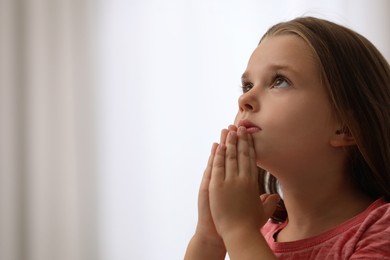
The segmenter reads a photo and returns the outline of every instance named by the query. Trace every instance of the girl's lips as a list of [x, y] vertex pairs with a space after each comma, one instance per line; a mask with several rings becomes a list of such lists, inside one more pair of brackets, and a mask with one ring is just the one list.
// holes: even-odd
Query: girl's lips
[[242, 119], [244, 120], [240, 120], [238, 124], [238, 127], [245, 127], [248, 133], [252, 134], [261, 130], [262, 129], [258, 126], [254, 124], [250, 121], [246, 119]]
[[247, 133], [252, 134], [257, 132], [260, 131], [260, 128], [256, 127], [248, 127], [250, 128], [246, 128], [247, 132]]

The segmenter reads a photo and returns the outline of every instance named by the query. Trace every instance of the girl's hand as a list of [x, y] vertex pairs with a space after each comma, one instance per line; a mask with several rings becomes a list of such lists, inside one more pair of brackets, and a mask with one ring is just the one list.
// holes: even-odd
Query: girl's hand
[[216, 229], [219, 235], [224, 239], [232, 234], [238, 234], [258, 232], [272, 214], [279, 199], [277, 195], [263, 195], [261, 199], [258, 194], [258, 168], [257, 170], [255, 151], [252, 136], [247, 133], [245, 127], [241, 127], [236, 131], [230, 131], [227, 136], [226, 141], [226, 145], [222, 143], [218, 146], [213, 159], [210, 184], [209, 188], [210, 206], [211, 212]]
[[[225, 170], [224, 163], [238, 160], [231, 157], [225, 161], [225, 156], [230, 154], [230, 149], [236, 146], [234, 136], [237, 136], [237, 128], [231, 125], [228, 129], [222, 130], [220, 144], [213, 144], [213, 145], [206, 169], [203, 176], [199, 191], [198, 204], [198, 222], [195, 234], [191, 240], [187, 249], [185, 257], [186, 260], [195, 259], [225, 259], [226, 249], [222, 236], [225, 232], [223, 226], [230, 228], [236, 226], [229, 223], [245, 223], [245, 219], [240, 218], [236, 211], [241, 212], [238, 203], [246, 198], [245, 195], [230, 207], [229, 205], [232, 198], [229, 194], [231, 192], [234, 200], [236, 192], [240, 193], [242, 189], [246, 189], [245, 185], [235, 185], [238, 186], [243, 186], [239, 189], [230, 190], [230, 186], [222, 186], [224, 179], [218, 178], [221, 190], [217, 188], [216, 177], [222, 174], [221, 170]], [[252, 200], [257, 202], [260, 209], [262, 209], [261, 201], [264, 203], [264, 213], [265, 218], [263, 220], [257, 219], [262, 226], [270, 215], [271, 216], [276, 206], [277, 201], [274, 203], [276, 195], [262, 195], [260, 200], [257, 192], [257, 168], [255, 164], [251, 166], [251, 171], [256, 171], [255, 177], [249, 178], [251, 182], [256, 182], [249, 185], [254, 187], [256, 192], [249, 191], [251, 195], [255, 195], [257, 199]], [[250, 160], [254, 160], [254, 150], [251, 138], [248, 141], [248, 150], [250, 150]], [[229, 142], [226, 146], [226, 139], [229, 132], [231, 132]], [[229, 148], [229, 153], [225, 153], [224, 149], [227, 145]], [[234, 170], [229, 168], [229, 173]], [[227, 214], [225, 219], [223, 214]], [[209, 182], [213, 182], [212, 186]]]
[[[226, 250], [224, 244], [221, 238], [216, 230], [212, 217], [210, 209], [209, 196], [209, 187], [214, 159], [218, 144], [214, 143], [211, 150], [211, 153], [208, 160], [207, 166], [204, 172], [202, 180], [200, 186], [198, 197], [198, 221], [194, 238], [199, 240], [203, 243], [212, 245], [212, 247], [219, 247], [226, 254]], [[228, 129], [223, 129], [221, 132], [220, 144], [225, 144], [226, 138], [228, 133]]]
[[209, 196], [209, 185], [211, 177], [212, 166], [215, 154], [218, 144], [214, 143], [211, 150], [211, 153], [208, 160], [207, 166], [204, 172], [202, 180], [200, 186], [198, 196], [198, 221], [196, 229], [196, 235], [200, 236], [205, 239], [213, 243], [219, 243], [224, 244], [217, 232], [213, 221], [210, 209]]

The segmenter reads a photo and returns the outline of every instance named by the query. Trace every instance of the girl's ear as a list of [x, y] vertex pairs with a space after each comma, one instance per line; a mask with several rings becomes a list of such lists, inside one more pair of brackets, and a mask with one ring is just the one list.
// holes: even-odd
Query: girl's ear
[[343, 127], [339, 129], [335, 131], [335, 132], [332, 136], [330, 143], [333, 147], [342, 147], [354, 145], [356, 144], [355, 140], [350, 131], [347, 127]]

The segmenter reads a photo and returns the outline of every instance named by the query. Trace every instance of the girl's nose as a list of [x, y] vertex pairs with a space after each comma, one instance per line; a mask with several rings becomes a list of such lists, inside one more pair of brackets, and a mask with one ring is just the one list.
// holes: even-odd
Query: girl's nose
[[252, 111], [252, 112], [258, 109], [259, 107], [258, 99], [257, 101], [253, 94], [253, 91], [254, 90], [250, 91], [241, 95], [238, 100], [239, 105], [239, 109], [241, 112], [248, 111]]

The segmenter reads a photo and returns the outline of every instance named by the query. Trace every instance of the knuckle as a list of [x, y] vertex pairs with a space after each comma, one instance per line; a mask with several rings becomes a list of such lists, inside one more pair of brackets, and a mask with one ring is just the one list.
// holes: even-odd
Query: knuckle
[[250, 152], [246, 149], [240, 149], [239, 153], [242, 155], [246, 157], [250, 157]]
[[224, 168], [224, 161], [222, 160], [217, 160], [215, 161], [214, 162], [213, 166], [213, 170], [215, 169], [219, 169]]
[[226, 159], [235, 159], [236, 157], [236, 152], [231, 150], [229, 151], [227, 151], [226, 155]]

